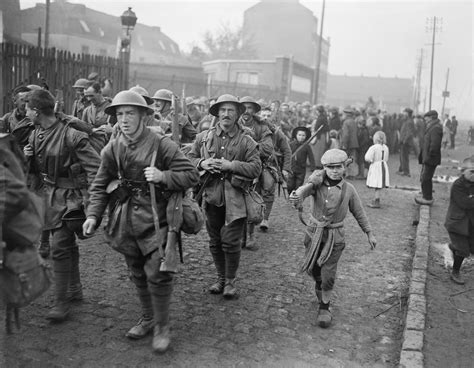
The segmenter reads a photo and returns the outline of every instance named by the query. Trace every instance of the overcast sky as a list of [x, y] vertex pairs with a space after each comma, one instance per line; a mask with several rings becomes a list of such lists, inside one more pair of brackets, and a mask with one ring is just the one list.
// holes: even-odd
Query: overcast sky
[[[367, 1], [345, 0], [327, 0], [323, 35], [330, 38], [329, 73], [336, 74], [413, 78], [416, 74], [417, 56], [424, 47], [424, 66], [422, 76], [423, 87], [429, 87], [431, 52], [431, 34], [425, 30], [426, 18], [435, 16], [443, 18], [442, 31], [436, 35], [435, 60], [433, 90], [433, 107], [440, 110], [442, 102], [441, 93], [445, 85], [447, 68], [451, 68], [448, 89], [452, 95], [447, 101], [447, 107], [458, 116], [469, 117], [474, 120], [473, 102], [474, 98], [472, 85], [474, 80], [473, 53], [473, 0], [458, 1], [448, 0], [441, 1], [375, 0]], [[150, 25], [160, 26], [162, 31], [179, 44], [182, 50], [189, 51], [192, 45], [200, 42], [206, 30], [216, 31], [222, 23], [236, 27], [242, 24], [244, 10], [258, 2], [258, 0], [229, 0], [209, 1], [189, 0], [185, 1], [141, 0], [83, 0], [70, 2], [82, 3], [93, 9], [119, 16], [131, 5], [138, 18], [138, 22]], [[307, 7], [320, 19], [322, 0], [314, 1], [299, 1]], [[27, 0], [19, 0], [23, 9], [42, 1]]]

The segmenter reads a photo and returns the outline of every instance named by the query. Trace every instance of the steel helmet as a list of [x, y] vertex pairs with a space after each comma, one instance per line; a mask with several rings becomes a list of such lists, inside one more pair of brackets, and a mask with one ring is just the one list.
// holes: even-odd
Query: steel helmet
[[137, 93], [143, 97], [148, 105], [150, 105], [154, 103], [154, 101], [149, 95], [148, 91], [144, 88], [138, 85], [135, 86], [130, 88], [129, 91], [131, 91]]
[[255, 113], [257, 113], [261, 110], [261, 106], [253, 97], [249, 96], [245, 96], [240, 98], [240, 102], [241, 104], [246, 103], [250, 103], [254, 105], [255, 109]]
[[157, 91], [156, 91], [152, 98], [152, 99], [157, 100], [161, 100], [165, 101], [172, 102], [172, 100], [173, 92], [169, 90], [165, 89], [161, 89]]
[[147, 105], [146, 100], [142, 96], [135, 92], [127, 90], [120, 92], [116, 94], [111, 103], [105, 110], [105, 114], [106, 113], [110, 115], [114, 115], [116, 107], [121, 106], [134, 106], [143, 108], [148, 114], [151, 114], [155, 111]]
[[44, 89], [40, 86], [35, 84], [29, 84], [31, 85], [27, 85], [27, 88], [31, 91], [38, 90], [42, 90]]
[[75, 88], [81, 88], [85, 89], [89, 87], [91, 83], [90, 81], [84, 78], [81, 78], [77, 80], [72, 87]]
[[214, 116], [218, 117], [218, 113], [220, 105], [224, 103], [233, 103], [237, 106], [239, 115], [243, 113], [245, 110], [244, 106], [243, 106], [235, 96], [229, 94], [225, 94], [220, 96], [217, 100], [209, 109], [209, 113], [213, 115]]

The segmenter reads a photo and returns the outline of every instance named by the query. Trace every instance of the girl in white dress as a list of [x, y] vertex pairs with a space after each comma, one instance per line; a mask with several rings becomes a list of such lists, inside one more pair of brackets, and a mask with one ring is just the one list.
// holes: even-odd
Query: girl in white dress
[[387, 163], [389, 155], [389, 150], [386, 144], [386, 136], [382, 131], [378, 131], [374, 134], [373, 139], [374, 144], [369, 148], [365, 155], [365, 160], [370, 163], [370, 166], [368, 172], [366, 184], [369, 188], [374, 188], [374, 199], [367, 205], [372, 208], [380, 208], [380, 195], [382, 189], [389, 186], [389, 172]]

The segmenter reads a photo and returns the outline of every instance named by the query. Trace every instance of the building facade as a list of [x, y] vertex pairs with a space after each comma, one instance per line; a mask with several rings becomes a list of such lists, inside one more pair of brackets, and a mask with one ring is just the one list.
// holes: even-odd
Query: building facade
[[[79, 54], [92, 54], [111, 57], [119, 57], [120, 43], [123, 32], [120, 17], [114, 16], [90, 9], [82, 4], [69, 3], [65, 0], [56, 0], [50, 4], [50, 19], [49, 46]], [[131, 50], [131, 62], [146, 63], [182, 64], [186, 65], [190, 63], [182, 54], [177, 43], [162, 32], [159, 27], [148, 26], [137, 23], [132, 33]], [[35, 7], [21, 10], [21, 39], [36, 45], [38, 37], [38, 28], [42, 26], [44, 31], [44, 22], [46, 14], [46, 5], [38, 2]]]

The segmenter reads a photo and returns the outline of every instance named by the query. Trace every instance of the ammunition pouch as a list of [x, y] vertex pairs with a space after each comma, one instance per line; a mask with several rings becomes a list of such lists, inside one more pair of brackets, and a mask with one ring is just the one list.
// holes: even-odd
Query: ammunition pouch
[[74, 231], [79, 239], [85, 239], [83, 232], [82, 226], [86, 218], [86, 216], [83, 205], [82, 207], [72, 209], [68, 209], [61, 219], [66, 222], [66, 224], [70, 230]]
[[237, 174], [231, 174], [230, 181], [231, 185], [235, 188], [240, 189], [244, 191], [248, 191], [249, 189], [253, 184], [253, 179]]

